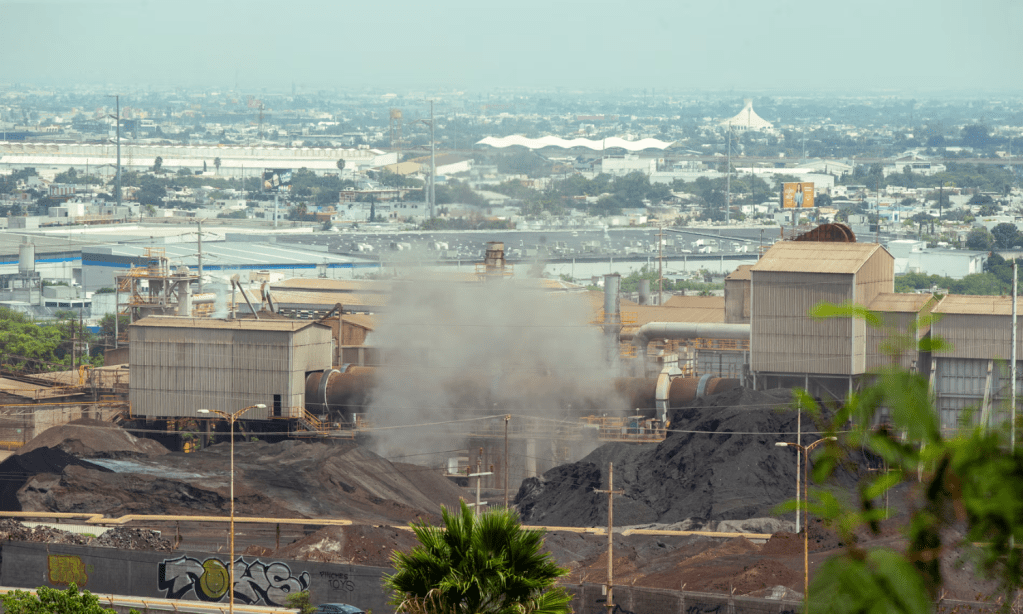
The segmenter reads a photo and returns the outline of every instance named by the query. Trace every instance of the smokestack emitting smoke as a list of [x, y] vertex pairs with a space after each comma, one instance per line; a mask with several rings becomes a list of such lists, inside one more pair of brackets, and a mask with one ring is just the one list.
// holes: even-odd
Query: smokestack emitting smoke
[[464, 445], [464, 435], [483, 425], [482, 417], [512, 414], [575, 421], [563, 408], [587, 406], [596, 414], [622, 414], [629, 404], [614, 391], [613, 374], [606, 363], [601, 329], [592, 325], [593, 307], [585, 294], [544, 291], [535, 280], [446, 281], [433, 278], [398, 283], [375, 332], [374, 345], [382, 350], [387, 366], [378, 370], [376, 386], [369, 399], [368, 416], [379, 429], [374, 435], [377, 451], [388, 458], [409, 454], [448, 453]]

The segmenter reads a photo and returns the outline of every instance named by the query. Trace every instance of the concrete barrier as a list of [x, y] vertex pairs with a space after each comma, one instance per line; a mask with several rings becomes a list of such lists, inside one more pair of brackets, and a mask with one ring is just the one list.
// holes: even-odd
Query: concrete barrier
[[[0, 541], [0, 585], [19, 588], [36, 588], [42, 586], [63, 589], [73, 583], [94, 593], [139, 597], [227, 604], [228, 556], [220, 554], [173, 551], [169, 553], [27, 542]], [[389, 614], [393, 612], [382, 584], [385, 568], [284, 560], [274, 558], [237, 555], [235, 561], [235, 603], [259, 606], [284, 607], [288, 595], [304, 590], [309, 590], [312, 603], [348, 603], [378, 614]]]

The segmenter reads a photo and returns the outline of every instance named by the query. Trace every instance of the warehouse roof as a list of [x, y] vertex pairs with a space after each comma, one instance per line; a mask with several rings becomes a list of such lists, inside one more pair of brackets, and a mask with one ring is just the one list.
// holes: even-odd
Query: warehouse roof
[[[208, 271], [242, 269], [283, 269], [314, 268], [325, 265], [329, 268], [357, 266], [379, 267], [376, 262], [283, 244], [273, 243], [222, 241], [203, 241], [204, 269]], [[126, 267], [125, 259], [143, 259], [147, 245], [139, 244], [124, 244], [82, 249], [84, 264]], [[198, 262], [198, 246], [196, 242], [162, 244], [158, 247], [164, 251], [172, 266], [185, 265], [196, 268]]]
[[934, 313], [971, 315], [997, 315], [1011, 316], [1012, 306], [1012, 297], [1004, 296], [946, 295], [933, 310]]
[[97, 242], [77, 239], [70, 239], [66, 236], [48, 236], [31, 232], [22, 232], [17, 229], [10, 229], [0, 233], [0, 256], [18, 256], [20, 247], [24, 236], [28, 236], [32, 244], [34, 244], [37, 257], [41, 254], [64, 252], [75, 252], [81, 249], [102, 244]]
[[751, 279], [751, 272], [750, 272], [754, 265], [739, 265], [733, 272], [726, 276], [725, 281], [732, 281], [741, 280], [750, 281]]
[[329, 328], [325, 325], [312, 321], [272, 319], [274, 320], [194, 318], [171, 316], [149, 316], [135, 322], [130, 326], [146, 327], [218, 329], [296, 332], [310, 326], [318, 326]]
[[292, 278], [271, 284], [271, 288], [275, 293], [279, 290], [321, 291], [334, 292], [390, 292], [393, 288], [393, 283], [386, 281], [362, 280], [350, 280], [319, 278]]
[[271, 297], [275, 305], [282, 308], [328, 308], [340, 303], [345, 308], [366, 307], [382, 307], [388, 303], [389, 296], [374, 292], [364, 293], [317, 291], [299, 291], [271, 289]]
[[788, 272], [838, 274], [854, 274], [863, 266], [865, 262], [879, 250], [887, 252], [880, 244], [789, 241], [779, 241], [772, 246], [752, 268], [750, 272]]
[[369, 330], [375, 330], [377, 326], [377, 320], [376, 316], [365, 314], [350, 314], [342, 316], [342, 321]]
[[871, 302], [868, 307], [871, 311], [895, 313], [918, 313], [922, 311], [927, 304], [934, 297], [929, 293], [920, 294], [910, 293], [879, 293]]
[[724, 309], [724, 298], [721, 296], [702, 296], [680, 295], [673, 295], [664, 302], [663, 307], [682, 308], [715, 309]]

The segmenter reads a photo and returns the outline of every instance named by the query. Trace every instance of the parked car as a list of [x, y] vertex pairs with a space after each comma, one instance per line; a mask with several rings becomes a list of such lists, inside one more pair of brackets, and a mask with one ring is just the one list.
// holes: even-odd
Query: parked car
[[318, 605], [315, 614], [367, 614], [361, 609], [352, 605], [340, 603], [327, 603]]

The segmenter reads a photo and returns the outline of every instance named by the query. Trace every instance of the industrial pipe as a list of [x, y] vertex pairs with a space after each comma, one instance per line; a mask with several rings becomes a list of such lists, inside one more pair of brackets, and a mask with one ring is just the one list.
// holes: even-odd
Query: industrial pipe
[[[562, 410], [571, 418], [598, 412], [606, 412], [615, 401], [611, 400], [607, 384], [522, 374], [496, 379], [477, 373], [466, 372], [443, 383], [453, 407], [469, 409], [492, 408], [496, 403], [502, 411], [510, 409], [534, 410], [541, 408]], [[365, 413], [378, 377], [377, 368], [343, 365], [320, 372], [309, 373], [306, 380], [306, 408], [314, 414], [336, 414], [341, 421], [354, 421], [352, 414]], [[666, 410], [658, 412], [655, 408], [666, 405], [663, 410], [681, 407], [699, 398], [740, 386], [738, 379], [717, 378], [706, 375], [702, 377], [677, 377], [672, 379], [666, 390], [659, 390], [659, 380], [652, 378], [614, 378], [609, 384], [626, 410], [637, 409], [651, 417], [667, 420]], [[664, 397], [667, 402], [657, 402]]]
[[750, 340], [750, 324], [700, 323], [674, 322], [651, 322], [640, 327], [632, 336], [632, 344], [636, 349], [637, 360], [640, 367], [640, 373], [644, 373], [647, 347], [651, 339], [671, 339], [675, 340], [700, 338]]

